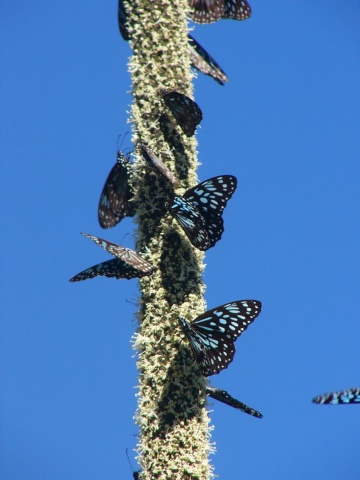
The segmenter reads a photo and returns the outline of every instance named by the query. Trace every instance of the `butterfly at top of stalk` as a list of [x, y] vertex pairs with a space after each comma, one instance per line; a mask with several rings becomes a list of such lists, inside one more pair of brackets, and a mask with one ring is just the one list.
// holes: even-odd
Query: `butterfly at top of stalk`
[[148, 262], [141, 257], [138, 253], [131, 249], [121, 246], [100, 238], [86, 233], [81, 234], [85, 236], [110, 253], [117, 258], [95, 265], [81, 272], [70, 279], [70, 282], [80, 281], [99, 276], [104, 276], [119, 279], [125, 279], [140, 278], [151, 274], [155, 268]]
[[336, 391], [317, 396], [317, 397], [313, 398], [312, 402], [316, 404], [341, 405], [348, 404], [360, 404], [360, 387], [355, 387], [355, 388], [343, 390], [344, 391]]
[[211, 386], [207, 386], [206, 391], [207, 395], [221, 402], [246, 413], [257, 418], [262, 418], [263, 416], [261, 413], [236, 399], [230, 396], [229, 393], [224, 390], [219, 389]]
[[163, 89], [159, 89], [164, 102], [171, 112], [181, 129], [188, 138], [194, 135], [196, 128], [203, 118], [202, 111], [195, 101], [189, 97], [179, 92]]
[[216, 374], [227, 367], [232, 362], [235, 352], [234, 342], [247, 328], [261, 312], [262, 304], [256, 300], [242, 300], [228, 303], [207, 311], [195, 319], [191, 323], [182, 317], [177, 318], [184, 333], [189, 340], [191, 349], [194, 355], [202, 375], [207, 376]]
[[193, 22], [202, 24], [207, 23], [213, 23], [223, 19], [245, 20], [251, 16], [251, 8], [249, 4], [246, 0], [189, 0], [189, 4], [191, 9], [189, 16]]
[[105, 182], [100, 196], [98, 208], [98, 220], [101, 227], [105, 229], [113, 227], [121, 221], [126, 216], [132, 217], [135, 213], [134, 205], [132, 201], [133, 193], [129, 183], [130, 178], [133, 174], [132, 167], [129, 161], [129, 157], [122, 152], [118, 150], [117, 161], [111, 170]]
[[170, 204], [169, 212], [178, 222], [193, 245], [200, 250], [204, 251], [214, 246], [221, 238], [224, 228], [224, 224], [222, 216], [223, 211], [228, 201], [232, 196], [237, 186], [237, 178], [231, 175], [221, 175], [223, 176], [214, 177], [200, 183], [194, 187], [188, 190], [181, 196], [174, 194]]

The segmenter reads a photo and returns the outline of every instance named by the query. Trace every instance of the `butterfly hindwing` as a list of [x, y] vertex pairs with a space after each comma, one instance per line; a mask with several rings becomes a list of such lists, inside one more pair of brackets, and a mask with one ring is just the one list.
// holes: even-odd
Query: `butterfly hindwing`
[[165, 103], [175, 118], [178, 124], [186, 136], [190, 137], [194, 135], [197, 126], [203, 118], [201, 110], [194, 100], [179, 92], [175, 91], [160, 90]]
[[100, 197], [98, 209], [98, 218], [100, 226], [105, 229], [110, 228], [114, 226], [121, 221], [121, 219], [127, 216], [131, 217], [135, 214], [134, 207], [131, 201], [132, 193], [129, 185], [130, 169], [130, 164], [128, 158], [119, 150], [117, 162], [111, 170], [106, 180]]
[[204, 376], [208, 376], [218, 373], [230, 364], [235, 353], [234, 341], [241, 335], [260, 313], [261, 309], [261, 302], [254, 300], [244, 300], [228, 303], [207, 311], [190, 323], [183, 318], [179, 316], [179, 322], [185, 334], [189, 340], [191, 348], [194, 354], [201, 371]]
[[262, 418], [264, 416], [260, 412], [250, 407], [229, 395], [229, 393], [224, 390], [219, 389], [211, 386], [206, 386], [206, 393], [213, 398], [219, 401], [232, 407], [240, 410], [250, 415], [254, 416], [258, 418]]
[[229, 81], [227, 76], [225, 73], [215, 60], [211, 56], [192, 36], [188, 35], [188, 39], [190, 48], [190, 55], [192, 66], [201, 72], [212, 77], [216, 81], [221, 85]]
[[340, 404], [360, 404], [360, 388], [356, 387], [356, 388], [349, 389], [341, 391], [337, 391], [318, 396], [313, 399], [312, 402], [318, 404], [333, 404], [331, 405]]

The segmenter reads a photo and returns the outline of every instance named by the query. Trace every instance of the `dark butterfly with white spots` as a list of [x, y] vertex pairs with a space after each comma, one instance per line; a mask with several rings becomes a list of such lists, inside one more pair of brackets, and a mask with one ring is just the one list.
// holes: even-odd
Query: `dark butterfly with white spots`
[[246, 0], [188, 0], [191, 8], [190, 17], [193, 22], [202, 24], [205, 23], [213, 23], [223, 19], [245, 20], [251, 16], [251, 8], [249, 4]]
[[127, 20], [127, 14], [125, 8], [125, 4], [124, 6], [125, 1], [121, 0], [119, 0], [118, 7], [118, 22], [119, 28], [121, 35], [125, 41], [130, 41], [131, 37], [129, 33], [127, 25], [126, 26]]
[[240, 410], [248, 414], [258, 418], [262, 418], [263, 416], [261, 413], [236, 399], [232, 397], [224, 390], [209, 386], [206, 386], [206, 393], [211, 397], [217, 400], [230, 406]]
[[81, 272], [70, 279], [71, 282], [81, 281], [99, 276], [113, 277], [117, 279], [127, 279], [138, 278], [149, 275], [153, 272], [154, 268], [153, 266], [137, 254], [134, 250], [120, 246], [108, 241], [86, 233], [81, 233], [85, 236], [90, 239], [117, 258], [93, 266]]
[[196, 102], [187, 96], [177, 91], [168, 91], [161, 88], [161, 94], [166, 105], [170, 110], [172, 114], [175, 118], [178, 124], [186, 136], [190, 137], [194, 135], [197, 126], [201, 121], [203, 117], [202, 112]]
[[221, 85], [224, 85], [224, 83], [229, 81], [227, 76], [218, 64], [202, 46], [192, 37], [189, 34], [188, 37], [190, 48], [190, 57], [193, 68], [194, 67], [201, 72], [212, 77], [215, 80]]
[[156, 174], [162, 178], [167, 182], [169, 182], [173, 185], [177, 184], [177, 180], [175, 176], [163, 163], [159, 158], [155, 156], [153, 152], [147, 147], [141, 143], [140, 150], [142, 155], [147, 164]]
[[193, 245], [200, 250], [204, 251], [214, 246], [221, 237], [224, 230], [224, 223], [222, 217], [222, 213], [228, 201], [232, 196], [237, 186], [237, 181], [236, 177], [229, 175], [225, 175], [211, 178], [186, 191], [183, 196], [174, 195], [170, 210], [170, 214], [175, 217]]
[[312, 402], [318, 404], [329, 404], [333, 405], [340, 404], [360, 404], [360, 388], [356, 387], [356, 388], [349, 389], [341, 391], [337, 391], [318, 396], [313, 399]]
[[201, 372], [205, 377], [215, 374], [228, 367], [233, 359], [235, 352], [234, 342], [241, 335], [260, 313], [262, 305], [261, 302], [254, 300], [244, 300], [228, 303], [207, 311], [198, 317], [190, 323], [181, 316], [178, 320], [188, 340]]
[[131, 200], [133, 194], [129, 185], [129, 179], [132, 174], [131, 166], [128, 158], [119, 150], [116, 163], [111, 170], [106, 180], [100, 197], [98, 209], [98, 220], [101, 227], [105, 229], [113, 227], [122, 220], [126, 216], [132, 217], [135, 213], [133, 204]]

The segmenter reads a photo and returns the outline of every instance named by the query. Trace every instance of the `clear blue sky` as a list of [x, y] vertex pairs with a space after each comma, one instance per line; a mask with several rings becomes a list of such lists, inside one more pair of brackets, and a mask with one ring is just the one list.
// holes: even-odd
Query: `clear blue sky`
[[[360, 478], [360, 457], [356, 436], [360, 428], [360, 406], [313, 406], [310, 398], [321, 393], [360, 385], [359, 363], [360, 205], [360, 4], [357, 0], [300, 2], [252, 0], [253, 16], [246, 22], [225, 21], [209, 26], [195, 26], [194, 37], [215, 57], [231, 79], [223, 88], [208, 77], [200, 76], [195, 80], [195, 97], [205, 116], [198, 134], [201, 180], [220, 174], [236, 174], [239, 188], [225, 210], [225, 232], [221, 241], [206, 254], [206, 297], [209, 308], [237, 299], [254, 298], [263, 301], [262, 314], [237, 342], [237, 354], [229, 369], [211, 378], [211, 385], [228, 390], [235, 397], [264, 413], [261, 421], [214, 401], [209, 402], [218, 452], [213, 459], [219, 479], [336, 480], [340, 478]], [[1, 455], [0, 476], [2, 480], [113, 480], [132, 478], [124, 450], [135, 448], [137, 428], [134, 424], [136, 371], [130, 339], [134, 331], [138, 282], [98, 278], [74, 285], [67, 280], [82, 269], [111, 257], [79, 234], [81, 230], [133, 247], [133, 221], [127, 218], [115, 229], [103, 232], [96, 221], [97, 204], [103, 183], [116, 158], [117, 137], [128, 130], [127, 111], [131, 102], [129, 77], [126, 64], [131, 51], [118, 33], [116, 1], [28, 2], [4, 2], [1, 9], [1, 190], [2, 194], [1, 281]]]

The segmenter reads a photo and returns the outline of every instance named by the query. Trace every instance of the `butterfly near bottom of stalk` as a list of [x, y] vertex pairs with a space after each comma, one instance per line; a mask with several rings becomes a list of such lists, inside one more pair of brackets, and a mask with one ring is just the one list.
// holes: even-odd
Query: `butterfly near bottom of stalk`
[[316, 404], [341, 405], [339, 404], [360, 404], [360, 388], [358, 387], [353, 388], [341, 391], [336, 391], [317, 396], [317, 397], [313, 398], [312, 402]]
[[132, 168], [128, 157], [123, 154], [124, 153], [119, 150], [116, 163], [112, 168], [106, 180], [100, 196], [98, 208], [98, 220], [101, 227], [105, 229], [113, 227], [121, 221], [126, 216], [132, 217], [136, 213], [132, 201], [133, 193], [129, 184], [129, 180], [132, 175]]
[[84, 280], [98, 276], [104, 276], [119, 279], [125, 279], [140, 278], [151, 274], [155, 268], [148, 262], [141, 257], [138, 253], [131, 249], [121, 246], [100, 238], [86, 233], [81, 233], [85, 236], [90, 239], [117, 258], [95, 265], [81, 272], [70, 279], [70, 282], [75, 282]]
[[223, 211], [228, 201], [232, 196], [237, 186], [237, 178], [231, 175], [221, 175], [223, 176], [214, 177], [207, 180], [186, 191], [183, 196], [174, 195], [170, 204], [169, 212], [178, 222], [193, 245], [200, 250], [204, 251], [214, 246], [221, 238], [224, 228], [224, 224], [222, 216]]
[[179, 323], [190, 344], [191, 349], [194, 355], [202, 375], [207, 376], [216, 374], [227, 367], [232, 362], [235, 352], [235, 347], [234, 342], [247, 328], [261, 312], [262, 304], [256, 300], [242, 300], [228, 303], [207, 311], [195, 319], [191, 323], [182, 317], [178, 318]]
[[207, 386], [206, 391], [207, 395], [221, 402], [246, 413], [257, 418], [262, 418], [263, 416], [261, 413], [236, 399], [230, 396], [229, 393], [224, 390], [219, 389], [211, 386]]

